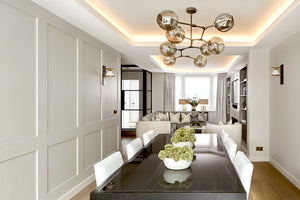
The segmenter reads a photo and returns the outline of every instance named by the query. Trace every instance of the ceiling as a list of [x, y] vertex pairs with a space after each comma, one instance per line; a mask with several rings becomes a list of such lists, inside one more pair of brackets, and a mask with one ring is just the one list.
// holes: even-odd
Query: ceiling
[[[203, 74], [218, 73], [228, 71], [233, 64], [237, 62], [253, 48], [263, 48], [267, 49], [272, 47], [281, 40], [298, 30], [300, 26], [298, 21], [300, 13], [299, 0], [230, 0], [226, 1], [222, 0], [212, 0], [208, 1], [190, 0], [183, 1], [175, 0], [153, 0], [149, 1], [133, 0], [63, 0], [33, 0], [33, 1], [74, 25], [87, 32], [122, 53], [122, 64], [135, 64], [145, 69], [155, 72], [163, 71], [165, 72]], [[224, 51], [221, 55], [207, 57], [209, 63], [203, 68], [194, 67], [193, 60], [185, 58], [179, 58], [174, 66], [167, 66], [163, 64], [158, 47], [161, 42], [166, 41], [164, 30], [160, 29], [156, 22], [156, 15], [163, 10], [168, 9], [173, 10], [178, 16], [180, 22], [189, 22], [189, 16], [185, 11], [187, 7], [196, 7], [198, 11], [193, 17], [193, 23], [200, 25], [212, 25], [216, 17], [222, 13], [228, 13], [234, 16], [234, 20], [235, 24], [232, 30], [225, 32], [220, 32], [213, 28], [209, 29], [205, 32], [204, 39], [208, 40], [210, 38], [216, 36], [220, 37], [224, 40], [226, 47]], [[193, 38], [197, 37], [201, 32], [195, 29]], [[196, 55], [200, 53], [195, 49], [190, 52], [191, 55]], [[185, 29], [186, 34], [189, 34], [189, 30]]]

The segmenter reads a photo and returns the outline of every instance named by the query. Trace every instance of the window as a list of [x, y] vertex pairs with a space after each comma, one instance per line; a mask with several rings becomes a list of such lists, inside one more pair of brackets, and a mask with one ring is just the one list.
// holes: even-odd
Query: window
[[[207, 99], [209, 100], [209, 104], [205, 106], [211, 110], [215, 110], [216, 104], [216, 96], [217, 80], [217, 76], [176, 76], [175, 83], [175, 90], [176, 92], [175, 97], [175, 103], [177, 112], [182, 110], [182, 105], [179, 105], [179, 99], [184, 99], [196, 97], [200, 99]], [[190, 105], [185, 105], [187, 106], [187, 110], [191, 110]], [[196, 110], [200, 110], [200, 106], [198, 106]]]

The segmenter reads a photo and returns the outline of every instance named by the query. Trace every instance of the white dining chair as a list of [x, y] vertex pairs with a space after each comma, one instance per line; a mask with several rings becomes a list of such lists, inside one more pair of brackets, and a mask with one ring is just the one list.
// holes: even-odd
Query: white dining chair
[[232, 162], [233, 162], [236, 155], [237, 149], [237, 145], [232, 138], [229, 137], [226, 139], [226, 143], [225, 141], [224, 145], [226, 149], [228, 154], [231, 161]]
[[154, 138], [155, 138], [155, 134], [153, 130], [150, 130], [148, 131], [143, 134], [143, 138], [144, 146], [148, 145], [150, 141]]
[[251, 162], [243, 152], [239, 151], [238, 151], [234, 160], [234, 166], [244, 187], [244, 188], [247, 193], [247, 200], [249, 195], [251, 182], [253, 170], [253, 165]]
[[141, 138], [137, 138], [135, 139], [128, 144], [126, 145], [127, 153], [128, 160], [131, 160], [137, 152], [139, 152], [143, 147], [142, 141]]
[[94, 169], [97, 187], [101, 184], [110, 176], [122, 166], [124, 162], [121, 154], [120, 151], [117, 151], [94, 165]]

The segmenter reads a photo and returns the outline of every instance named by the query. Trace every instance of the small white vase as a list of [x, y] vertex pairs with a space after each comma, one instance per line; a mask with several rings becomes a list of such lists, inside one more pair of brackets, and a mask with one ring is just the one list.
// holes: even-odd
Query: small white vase
[[194, 144], [192, 142], [188, 141], [189, 142], [180, 142], [176, 143], [172, 142], [172, 145], [175, 147], [177, 147], [190, 146], [188, 147], [193, 148]]
[[181, 170], [186, 169], [191, 166], [192, 160], [190, 161], [183, 160], [175, 161], [174, 159], [170, 158], [165, 158], [163, 161], [165, 165], [168, 169], [177, 170]]

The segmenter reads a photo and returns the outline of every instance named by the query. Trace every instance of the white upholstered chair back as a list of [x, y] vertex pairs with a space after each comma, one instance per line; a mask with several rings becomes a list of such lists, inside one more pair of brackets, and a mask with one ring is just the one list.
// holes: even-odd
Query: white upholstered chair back
[[246, 192], [247, 192], [247, 199], [249, 195], [251, 182], [253, 170], [253, 165], [251, 162], [243, 152], [239, 151], [238, 151], [235, 158], [234, 163], [233, 163], [238, 174]]
[[150, 144], [149, 143], [155, 136], [155, 134], [153, 130], [150, 130], [146, 132], [143, 134], [143, 139], [144, 145]]
[[229, 156], [230, 160], [233, 162], [236, 155], [237, 149], [237, 145], [232, 138], [228, 137], [226, 140], [226, 142], [224, 144], [225, 147]]
[[141, 138], [137, 138], [135, 139], [128, 144], [126, 145], [127, 153], [128, 160], [132, 159], [135, 154], [143, 148], [143, 146]]
[[122, 166], [124, 162], [122, 156], [120, 152], [118, 151], [107, 157], [94, 165], [94, 170], [96, 179], [96, 183], [98, 187], [101, 184], [110, 176]]

